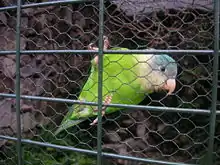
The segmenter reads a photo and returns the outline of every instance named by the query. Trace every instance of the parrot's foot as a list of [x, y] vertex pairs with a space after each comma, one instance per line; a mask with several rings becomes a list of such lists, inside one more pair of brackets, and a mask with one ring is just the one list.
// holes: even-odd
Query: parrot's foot
[[[109, 47], [109, 41], [107, 36], [103, 36], [104, 43], [103, 48], [105, 50], [107, 50]], [[88, 46], [88, 50], [98, 50], [98, 47], [95, 46], [94, 43], [90, 43]]]
[[[107, 36], [103, 36], [104, 43], [103, 48], [103, 50], [107, 50], [109, 47], [109, 41]], [[94, 43], [90, 43], [88, 46], [88, 50], [98, 50], [98, 47], [95, 46]], [[94, 59], [95, 62], [98, 66], [98, 56], [96, 55]]]
[[94, 43], [90, 43], [88, 46], [88, 50], [98, 50], [98, 47], [94, 46]]
[[107, 36], [103, 36], [104, 44], [104, 48], [102, 49], [107, 50], [108, 49], [110, 44], [109, 41], [108, 37]]
[[[96, 120], [95, 118], [91, 124], [90, 122], [90, 125], [94, 125], [98, 123], [98, 117], [96, 117]], [[105, 114], [105, 110], [103, 111], [102, 109], [102, 118]]]
[[[106, 105], [110, 104], [112, 99], [112, 95], [108, 95], [108, 97], [107, 95], [104, 101], [104, 104], [107, 104], [103, 106], [105, 107], [102, 108], [102, 118], [105, 114], [105, 113], [107, 106]], [[91, 125], [95, 125], [98, 121], [98, 116], [95, 120], [94, 119], [92, 123], [89, 124]], [[97, 107], [95, 110], [94, 108], [94, 112], [97, 112], [98, 111]]]

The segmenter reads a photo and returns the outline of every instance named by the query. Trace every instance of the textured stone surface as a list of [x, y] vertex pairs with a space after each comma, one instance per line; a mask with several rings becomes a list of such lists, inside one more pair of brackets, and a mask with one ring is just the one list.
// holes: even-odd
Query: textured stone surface
[[151, 13], [153, 11], [157, 11], [167, 9], [174, 9], [193, 8], [211, 10], [213, 7], [212, 0], [110, 0], [114, 3], [129, 16], [140, 15]]

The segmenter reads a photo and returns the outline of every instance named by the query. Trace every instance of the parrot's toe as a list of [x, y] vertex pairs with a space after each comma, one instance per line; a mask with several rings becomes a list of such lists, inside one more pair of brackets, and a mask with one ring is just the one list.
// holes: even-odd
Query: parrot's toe
[[108, 49], [110, 44], [109, 41], [108, 37], [107, 36], [103, 36], [104, 44], [104, 50], [107, 50]]
[[90, 43], [88, 46], [88, 50], [98, 50], [98, 49], [95, 45], [94, 43]]
[[[107, 105], [111, 103], [112, 97], [112, 95], [108, 95], [108, 97], [107, 95], [104, 101], [104, 104], [107, 104]], [[104, 105], [104, 108], [103, 106], [101, 113], [102, 111], [102, 117], [105, 115], [106, 107], [107, 109], [106, 105]], [[95, 120], [94, 119], [92, 123], [89, 124], [91, 125], [95, 125], [98, 121], [98, 116]], [[94, 108], [94, 112], [97, 112], [98, 111], [97, 107], [95, 110]]]
[[109, 39], [108, 38], [108, 37], [104, 35], [103, 38], [104, 41]]
[[91, 126], [95, 125], [98, 121], [98, 118], [94, 119], [96, 120], [93, 120], [92, 124], [91, 122], [90, 124]]
[[[95, 118], [91, 124], [90, 122], [90, 125], [94, 125], [98, 123], [98, 117], [96, 119]], [[102, 109], [102, 118], [105, 114], [105, 110]]]
[[[103, 36], [104, 46], [103, 44], [103, 49], [106, 50], [108, 49], [110, 44], [109, 45], [109, 40], [107, 36]], [[94, 43], [90, 43], [88, 46], [88, 50], [98, 50], [98, 46], [97, 48]]]

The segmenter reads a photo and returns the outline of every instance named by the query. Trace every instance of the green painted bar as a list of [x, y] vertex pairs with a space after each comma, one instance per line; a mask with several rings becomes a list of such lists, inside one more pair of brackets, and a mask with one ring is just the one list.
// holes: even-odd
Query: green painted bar
[[[121, 50], [106, 50], [102, 52], [105, 54], [133, 54], [131, 53], [142, 54], [144, 53], [149, 54], [155, 53], [157, 54], [161, 54], [165, 53], [179, 55], [184, 55], [188, 54], [188, 55], [192, 54], [195, 55], [199, 55], [203, 54], [205, 55], [209, 54], [211, 55], [215, 52], [212, 50], [162, 50], [159, 49], [155, 50], [129, 50], [125, 51]], [[98, 51], [92, 50], [21, 50], [20, 53], [23, 54], [42, 54], [40, 55], [47, 54], [69, 54], [76, 55], [77, 53], [86, 54], [98, 54]], [[12, 55], [16, 53], [17, 52], [12, 50], [8, 50], [6, 51], [0, 51], [0, 55], [5, 55], [10, 54]]]
[[103, 102], [102, 97], [103, 76], [103, 44], [104, 26], [104, 0], [100, 0], [99, 3], [99, 41], [98, 45], [99, 49], [98, 56], [98, 117], [97, 134], [97, 165], [102, 165], [102, 106]]
[[214, 29], [215, 29], [214, 32], [215, 33], [214, 38], [214, 51], [213, 70], [213, 76], [212, 95], [212, 102], [210, 120], [210, 130], [209, 135], [208, 154], [208, 164], [212, 165], [214, 163], [213, 160], [214, 141], [215, 137], [215, 129], [216, 117], [217, 95], [218, 81], [218, 77], [219, 53], [219, 28], [220, 28], [219, 24], [220, 4], [219, 0], [214, 0], [214, 24], [215, 22]]
[[16, 30], [16, 82], [15, 86], [16, 90], [16, 111], [17, 129], [17, 139], [18, 137], [17, 144], [17, 151], [18, 161], [18, 165], [22, 165], [23, 163], [22, 158], [22, 154], [21, 137], [21, 127], [20, 110], [20, 33], [21, 15], [21, 0], [17, 0], [17, 7]]
[[[196, 113], [200, 114], [209, 115], [210, 114], [210, 110], [202, 109], [181, 108], [171, 107], [152, 106], [137, 105], [119, 104], [108, 104], [107, 107], [117, 107], [131, 109], [137, 108], [137, 109], [149, 111], [156, 111], [160, 112], [163, 111], [177, 113], [175, 112], [184, 113]], [[96, 105], [97, 106], [98, 104], [94, 102], [90, 102], [75, 100], [59, 98], [43, 97], [39, 96], [21, 95], [21, 99], [32, 100], [38, 100], [45, 101], [58, 102], [69, 103], [73, 104]], [[0, 97], [15, 98], [16, 96], [17, 95], [13, 94], [0, 93]], [[219, 115], [220, 115], [220, 110], [216, 112], [218, 116]]]
[[[83, 50], [20, 50], [20, 33], [21, 13], [21, 9], [38, 7], [42, 7], [52, 5], [60, 5], [76, 3], [89, 2], [98, 2], [98, 0], [63, 0], [29, 4], [21, 5], [21, 0], [17, 0], [17, 5], [4, 7], [0, 7], [0, 11], [15, 10], [17, 11], [16, 36], [16, 50], [12, 50], [0, 51], [0, 55], [5, 55], [9, 54], [16, 55], [16, 94], [10, 94], [0, 93], [0, 97], [8, 97], [16, 99], [16, 108], [17, 130], [17, 138], [13, 137], [6, 136], [0, 135], [0, 139], [12, 140], [17, 142], [17, 147], [18, 165], [23, 165], [22, 154], [22, 143], [25, 143], [66, 150], [70, 150], [76, 152], [86, 153], [88, 154], [97, 155], [97, 164], [102, 165], [102, 156], [113, 158], [124, 159], [143, 162], [151, 164], [187, 165], [188, 164], [181, 163], [153, 160], [153, 159], [134, 157], [121, 155], [102, 152], [102, 114], [101, 112], [103, 104], [102, 95], [102, 89], [103, 55], [104, 53], [109, 54], [130, 54], [134, 53], [139, 54], [153, 54], [151, 53], [161, 54], [166, 53], [178, 55], [187, 55], [185, 54], [202, 55], [200, 54], [208, 55], [209, 54], [214, 55], [213, 74], [212, 103], [211, 110], [181, 108], [148, 106], [134, 105], [110, 104], [106, 106], [109, 106], [127, 108], [136, 108], [144, 110], [155, 111], [177, 112], [184, 113], [198, 113], [206, 115], [210, 115], [210, 134], [208, 150], [209, 165], [213, 164], [213, 154], [216, 116], [220, 114], [216, 109], [218, 81], [218, 58], [220, 52], [219, 49], [219, 22], [220, 4], [219, 0], [214, 0], [215, 37], [214, 46], [214, 50], [134, 50], [124, 51], [108, 50], [104, 51], [103, 48], [104, 15], [104, 0], [99, 0], [99, 51]], [[59, 98], [54, 98], [34, 96], [20, 95], [20, 56], [23, 54], [70, 54], [75, 55], [79, 53], [86, 54], [98, 54], [99, 58], [98, 70], [99, 74], [98, 79], [98, 103], [88, 102], [83, 102], [76, 100], [65, 99]], [[35, 141], [26, 139], [22, 139], [21, 132], [20, 105], [20, 99], [40, 100], [58, 102], [64, 102], [68, 103], [94, 105], [98, 105], [98, 115], [97, 138], [97, 153], [96, 151], [81, 149], [68, 146], [63, 146], [42, 142]]]
[[[99, 0], [61, 0], [57, 1], [53, 1], [38, 3], [34, 3], [23, 5], [21, 5], [21, 8], [24, 9], [28, 8], [41, 7], [53, 5], [62, 5], [74, 3], [92, 2], [96, 2]], [[17, 8], [17, 6], [15, 5], [11, 6], [3, 7], [0, 8], [0, 12], [10, 10], [16, 10]]]
[[[194, 164], [188, 164], [175, 162], [171, 162], [156, 160], [146, 158], [142, 158], [138, 157], [128, 156], [116, 154], [108, 153], [104, 152], [101, 154], [105, 157], [113, 158], [124, 159], [134, 161], [138, 161], [153, 164], [158, 163], [156, 164], [167, 165], [196, 165]], [[69, 146], [65, 146], [53, 144], [45, 142], [33, 141], [34, 140], [25, 139], [21, 139], [22, 143], [29, 144], [37, 145], [47, 147], [59, 149], [72, 151], [74, 152], [78, 152], [88, 154], [95, 155], [98, 153], [95, 151], [84, 149], [77, 148]], [[0, 135], [0, 139], [10, 140], [14, 141], [18, 141], [16, 140], [18, 139], [13, 137]]]

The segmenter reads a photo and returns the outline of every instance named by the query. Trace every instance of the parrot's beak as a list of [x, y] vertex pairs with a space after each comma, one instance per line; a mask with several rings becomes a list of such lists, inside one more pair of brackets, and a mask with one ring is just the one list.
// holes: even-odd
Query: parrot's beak
[[168, 79], [164, 85], [164, 89], [167, 90], [168, 90], [167, 96], [168, 95], [172, 94], [176, 87], [176, 80], [174, 79]]

